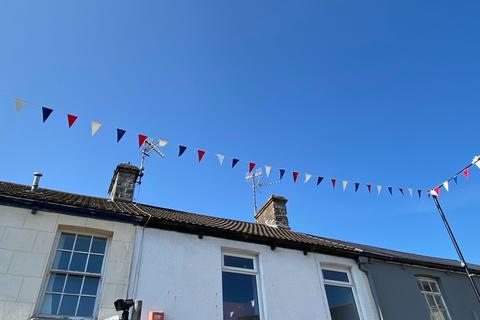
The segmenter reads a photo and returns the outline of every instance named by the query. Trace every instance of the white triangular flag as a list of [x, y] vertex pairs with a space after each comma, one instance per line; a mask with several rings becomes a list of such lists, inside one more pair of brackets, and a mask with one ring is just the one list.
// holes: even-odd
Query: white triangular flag
[[413, 189], [412, 188], [408, 188], [408, 191], [411, 197], [413, 197]]
[[343, 179], [342, 184], [343, 191], [345, 191], [347, 187], [348, 183], [348, 181], [344, 180]]
[[95, 121], [91, 121], [91, 132], [92, 136], [96, 134], [96, 133], [102, 125], [101, 123]]
[[310, 174], [305, 173], [305, 178], [304, 183], [306, 183], [311, 179], [312, 175]]
[[255, 301], [253, 300], [252, 299], [251, 303], [252, 309], [255, 305]]
[[168, 143], [168, 141], [161, 139], [159, 139], [158, 144], [160, 147], [163, 147], [167, 145]]
[[223, 164], [224, 159], [224, 155], [218, 154], [217, 155], [217, 156], [220, 166], [224, 165]]
[[445, 181], [443, 184], [444, 187], [447, 192], [449, 191], [449, 185], [448, 181]]
[[20, 112], [22, 108], [26, 102], [26, 101], [22, 99], [17, 98], [15, 99], [15, 103], [16, 111], [19, 112]]
[[269, 177], [271, 170], [272, 167], [268, 165], [265, 165], [265, 170], [267, 178]]
[[381, 185], [377, 185], [377, 189], [378, 195], [381, 193], [382, 187]]
[[480, 156], [475, 156], [473, 159], [472, 163], [475, 164], [480, 170]]
[[433, 196], [438, 196], [438, 194], [433, 188], [431, 191], [430, 189], [430, 194]]

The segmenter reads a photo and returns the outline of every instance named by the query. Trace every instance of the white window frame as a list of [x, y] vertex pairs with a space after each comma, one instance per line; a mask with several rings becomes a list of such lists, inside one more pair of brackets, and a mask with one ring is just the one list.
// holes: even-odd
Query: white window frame
[[[263, 297], [262, 292], [261, 282], [258, 263], [259, 259], [257, 254], [243, 253], [235, 252], [237, 251], [222, 250], [221, 259], [221, 271], [251, 275], [254, 275], [256, 280], [257, 294], [258, 303], [260, 320], [265, 320], [262, 298]], [[225, 262], [224, 256], [231, 256], [249, 259], [253, 259], [253, 269], [242, 268], [227, 266], [223, 263]], [[222, 304], [222, 319], [223, 317], [223, 293], [221, 298]], [[223, 280], [222, 282], [222, 293], [223, 291]]]
[[428, 307], [430, 314], [431, 319], [434, 319], [431, 317], [433, 317], [432, 313], [433, 311], [428, 301], [427, 296], [431, 296], [440, 297], [440, 298], [442, 302], [445, 307], [445, 309], [439, 307], [435, 299], [433, 299], [436, 305], [438, 311], [439, 310], [445, 310], [447, 314], [448, 319], [443, 319], [446, 320], [451, 320], [452, 318], [450, 315], [447, 304], [446, 304], [439, 286], [437, 281], [433, 278], [421, 276], [417, 276], [416, 279], [417, 283], [426, 282], [430, 283], [434, 283], [438, 289], [438, 292], [428, 291], [423, 291], [425, 290], [419, 288], [420, 292], [423, 296]]
[[[100, 305], [104, 278], [105, 278], [105, 272], [108, 259], [108, 251], [110, 246], [111, 238], [108, 233], [100, 232], [94, 232], [75, 228], [69, 229], [62, 229], [64, 228], [58, 230], [53, 244], [45, 273], [44, 280], [37, 301], [35, 312], [35, 317], [42, 319], [55, 319], [88, 320], [97, 319]], [[46, 291], [50, 277], [52, 273], [64, 273], [70, 275], [92, 276], [96, 277], [100, 274], [94, 308], [92, 317], [56, 315], [41, 313]], [[101, 270], [99, 274], [95, 273], [82, 272], [52, 269], [52, 266], [62, 233], [81, 235], [96, 237], [106, 238], [105, 250]], [[89, 254], [91, 249], [92, 241], [89, 250]], [[88, 264], [88, 258], [86, 263]]]
[[[320, 267], [320, 271], [322, 282], [322, 289], [324, 296], [325, 305], [327, 309], [328, 320], [332, 320], [327, 296], [326, 291], [325, 285], [329, 285], [342, 287], [346, 287], [351, 289], [358, 316], [360, 320], [364, 320], [365, 318], [363, 312], [357, 292], [355, 284], [352, 277], [352, 273], [350, 267], [338, 266], [337, 265], [321, 264]], [[325, 279], [323, 275], [323, 270], [334, 271], [339, 272], [346, 273], [349, 282], [338, 281]]]

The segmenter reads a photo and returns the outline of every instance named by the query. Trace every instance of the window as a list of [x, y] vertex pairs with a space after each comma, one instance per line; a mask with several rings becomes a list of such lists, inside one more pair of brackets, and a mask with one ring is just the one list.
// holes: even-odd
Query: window
[[93, 318], [99, 285], [101, 279], [107, 241], [107, 238], [88, 235], [61, 232], [50, 268], [43, 298], [39, 311], [41, 315]]
[[353, 285], [348, 272], [331, 269], [322, 269], [326, 294], [332, 320], [360, 320], [354, 296]]
[[430, 311], [430, 316], [432, 320], [452, 320], [449, 314], [443, 298], [437, 283], [434, 279], [428, 278], [418, 277], [417, 282], [418, 286], [421, 292], [424, 296]]
[[223, 296], [223, 320], [260, 320], [260, 313], [258, 293], [258, 279], [257, 262], [255, 257], [235, 254], [222, 254], [222, 274]]

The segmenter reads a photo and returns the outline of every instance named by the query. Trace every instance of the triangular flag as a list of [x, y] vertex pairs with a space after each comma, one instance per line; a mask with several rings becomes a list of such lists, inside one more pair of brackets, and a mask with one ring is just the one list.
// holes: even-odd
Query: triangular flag
[[142, 147], [142, 146], [145, 142], [147, 140], [147, 136], [142, 134], [138, 134], [138, 144], [139, 148]]
[[469, 174], [469, 169], [467, 168], [463, 170], [463, 174], [465, 178], [468, 178]]
[[473, 159], [472, 164], [475, 164], [480, 170], [480, 156], [475, 156]]
[[285, 173], [285, 169], [279, 169], [279, 176], [280, 174], [279, 179], [281, 180], [283, 177]]
[[430, 190], [430, 194], [434, 196], [439, 196], [439, 193], [440, 191], [438, 187], [437, 187], [432, 190]]
[[292, 173], [293, 181], [295, 184], [298, 176], [298, 172], [294, 171]]
[[408, 192], [409, 192], [411, 199], [413, 196], [413, 189], [412, 188], [408, 188]]
[[158, 143], [159, 147], [165, 147], [168, 143], [168, 141], [161, 139], [159, 139]]
[[183, 145], [179, 145], [179, 150], [178, 157], [182, 156], [185, 151], [186, 151], [187, 147]]
[[199, 150], [201, 149], [197, 150], [198, 157], [198, 161], [201, 162], [202, 159], [205, 154], [205, 151], [203, 150]]
[[342, 187], [343, 191], [345, 191], [348, 184], [348, 181], [344, 180], [342, 182]]
[[390, 187], [387, 187], [390, 194], [393, 195], [392, 190], [394, 188]]
[[16, 112], [20, 112], [24, 105], [25, 105], [26, 101], [22, 99], [16, 98], [15, 101]]
[[74, 115], [70, 114], [67, 114], [67, 117], [68, 127], [71, 128], [73, 124], [74, 124], [78, 117]]
[[44, 124], [49, 117], [53, 111], [54, 110], [47, 107], [42, 107], [42, 112], [43, 122]]
[[321, 183], [324, 178], [320, 176], [317, 178], [317, 186]]
[[355, 192], [357, 192], [359, 188], [360, 184], [361, 183], [356, 182], [358, 183], [355, 183]]
[[272, 167], [268, 165], [265, 165], [265, 170], [267, 178], [269, 177], [271, 170]]
[[449, 185], [448, 181], [445, 181], [443, 184], [443, 186], [448, 193], [449, 190]]
[[224, 157], [225, 159], [224, 155], [218, 154], [217, 155], [217, 156], [220, 166], [222, 166], [224, 161]]
[[372, 185], [371, 184], [367, 184], [367, 188], [369, 193], [371, 193]]
[[422, 190], [419, 189], [417, 190], [418, 196], [420, 199], [421, 197]]
[[123, 137], [126, 132], [126, 130], [118, 128], [117, 129], [117, 142], [119, 142]]
[[96, 133], [102, 125], [101, 123], [95, 121], [91, 121], [91, 134], [92, 136], [96, 134]]
[[335, 178], [331, 178], [332, 187], [335, 188], [336, 184], [336, 179]]
[[249, 173], [251, 173], [255, 166], [255, 163], [251, 162], [249, 162]]
[[306, 183], [311, 179], [312, 175], [311, 174], [307, 174], [306, 172], [305, 177], [304, 183]]
[[230, 167], [234, 168], [239, 161], [239, 159], [237, 159], [233, 158], [232, 161], [232, 166]]
[[440, 189], [441, 188], [437, 187], [433, 190], [435, 191], [437, 196], [441, 195], [440, 194]]
[[404, 195], [404, 193], [403, 188], [400, 187], [398, 188], [400, 193], [403, 195]]
[[454, 176], [453, 181], [454, 179], [455, 184], [458, 184], [458, 176]]
[[381, 193], [382, 187], [381, 185], [377, 185], [377, 189], [378, 195]]

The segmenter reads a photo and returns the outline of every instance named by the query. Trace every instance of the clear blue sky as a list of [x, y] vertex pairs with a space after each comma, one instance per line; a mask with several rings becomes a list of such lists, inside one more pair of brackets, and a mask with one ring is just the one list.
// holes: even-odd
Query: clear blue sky
[[[116, 163], [130, 161], [138, 165], [139, 157], [135, 133], [140, 132], [169, 140], [166, 159], [149, 158], [139, 197], [139, 202], [252, 222], [251, 190], [244, 180], [245, 161], [233, 170], [229, 166], [219, 167], [215, 152], [274, 166], [274, 176], [279, 168], [350, 180], [349, 191], [333, 190], [325, 180], [318, 189], [313, 182], [292, 184], [289, 171], [282, 183], [264, 189], [258, 198], [261, 203], [272, 193], [288, 197], [288, 216], [294, 230], [361, 243], [424, 254], [455, 258], [455, 254], [431, 200], [387, 195], [368, 195], [364, 185], [358, 194], [351, 190], [354, 181], [425, 189], [441, 182], [479, 154], [480, 80], [479, 1], [177, 1], [114, 1], [12, 1], [3, 3], [0, 13], [0, 116], [0, 179], [30, 185], [33, 171], [43, 171], [42, 187], [104, 197]], [[480, 263], [480, 253], [477, 246], [480, 221], [480, 171], [474, 168], [468, 181], [463, 180], [440, 198], [469, 261]], [[14, 110], [14, 97], [21, 97], [35, 103], [17, 114]], [[56, 110], [46, 124], [41, 124], [42, 103]], [[90, 137], [89, 120], [98, 120], [104, 125], [95, 137]], [[72, 129], [67, 129], [65, 113], [72, 112], [80, 117]], [[127, 135], [118, 145], [115, 141], [115, 127], [127, 128]], [[199, 147], [209, 151], [200, 165], [192, 149]], [[190, 146], [183, 158], [177, 158], [177, 144]]]

